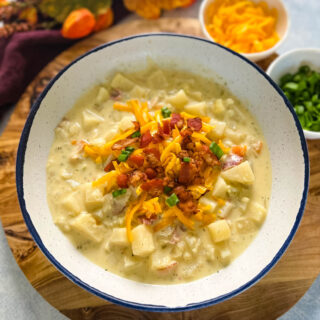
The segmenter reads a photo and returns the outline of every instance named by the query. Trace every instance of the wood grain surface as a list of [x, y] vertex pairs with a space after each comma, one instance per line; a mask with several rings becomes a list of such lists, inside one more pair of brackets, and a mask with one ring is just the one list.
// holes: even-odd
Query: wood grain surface
[[[56, 270], [37, 247], [28, 231], [21, 214], [16, 194], [15, 177], [15, 167], [16, 153], [20, 135], [31, 106], [38, 95], [50, 79], [63, 67], [71, 61], [88, 50], [103, 43], [134, 34], [150, 32], [174, 32], [202, 36], [198, 20], [181, 18], [177, 19], [164, 18], [153, 22], [139, 20], [128, 22], [92, 36], [78, 43], [73, 47], [64, 52], [53, 61], [35, 78], [21, 98], [0, 141], [0, 214], [3, 226], [9, 245], [18, 264], [34, 288], [51, 304], [71, 319], [199, 319], [204, 320], [208, 319], [225, 320], [275, 319], [284, 313], [296, 303], [308, 289], [319, 273], [320, 267], [320, 141], [308, 141], [311, 167], [311, 174], [309, 194], [305, 213], [298, 231], [291, 245], [278, 264], [258, 283], [243, 293], [232, 299], [215, 306], [195, 311], [176, 313], [149, 313], [125, 308], [104, 301], [85, 291], [73, 283]], [[267, 61], [263, 61], [260, 65], [263, 69], [270, 63], [272, 57]]]

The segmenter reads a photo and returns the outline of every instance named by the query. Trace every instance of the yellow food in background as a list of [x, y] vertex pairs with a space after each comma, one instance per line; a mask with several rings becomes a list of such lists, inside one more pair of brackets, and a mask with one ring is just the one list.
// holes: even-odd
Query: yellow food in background
[[206, 28], [215, 41], [235, 51], [242, 53], [254, 53], [264, 51], [274, 46], [279, 40], [279, 36], [275, 30], [277, 19], [277, 10], [274, 8], [270, 9], [265, 2], [254, 3], [248, 0], [217, 0], [212, 3], [207, 12], [207, 21]]

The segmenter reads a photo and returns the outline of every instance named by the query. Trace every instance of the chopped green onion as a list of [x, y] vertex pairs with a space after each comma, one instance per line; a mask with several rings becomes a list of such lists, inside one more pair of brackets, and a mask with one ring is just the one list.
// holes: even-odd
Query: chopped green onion
[[298, 106], [294, 106], [296, 107], [294, 108], [296, 113], [299, 115], [302, 115], [303, 114], [305, 109], [304, 106], [300, 105], [296, 105]]
[[214, 142], [213, 141], [210, 145], [210, 149], [212, 153], [214, 153], [217, 157], [219, 160], [224, 154], [224, 153], [220, 147], [219, 146], [219, 145]]
[[127, 160], [131, 154], [135, 149], [133, 147], [129, 146], [124, 149], [126, 150], [122, 150], [121, 154], [118, 157], [118, 161], [123, 162], [127, 161]]
[[293, 82], [289, 82], [284, 85], [284, 89], [286, 89], [290, 91], [297, 91], [299, 87], [300, 86], [296, 83]]
[[169, 195], [169, 194], [172, 190], [172, 188], [168, 186], [164, 186], [164, 193], [168, 195]]
[[136, 149], [134, 147], [128, 146], [124, 149], [128, 152], [132, 152], [131, 153]]
[[320, 72], [313, 71], [308, 65], [304, 65], [299, 68], [297, 72], [293, 74], [288, 73], [280, 78], [280, 85], [285, 94], [292, 104], [302, 126], [305, 129], [316, 131], [320, 131]]
[[139, 131], [134, 132], [131, 136], [133, 138], [140, 137], [141, 136], [141, 132]]
[[123, 162], [127, 161], [127, 160], [129, 157], [129, 153], [125, 153], [123, 152], [118, 156], [118, 160], [121, 162]]
[[171, 114], [171, 111], [167, 108], [169, 107], [163, 107], [161, 110], [161, 111], [163, 118], [169, 118]]
[[174, 194], [170, 194], [172, 195], [166, 199], [166, 203], [171, 207], [172, 207], [178, 204], [179, 203], [179, 199], [175, 193], [172, 193]]
[[126, 193], [127, 191], [127, 189], [120, 189], [113, 191], [112, 194], [114, 198], [115, 198]]
[[183, 162], [185, 162], [189, 163], [190, 162], [190, 158], [188, 157], [184, 157], [183, 160]]

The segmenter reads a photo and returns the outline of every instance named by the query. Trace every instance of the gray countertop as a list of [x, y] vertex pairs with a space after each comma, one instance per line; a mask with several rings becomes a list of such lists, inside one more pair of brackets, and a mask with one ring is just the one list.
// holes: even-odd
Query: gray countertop
[[[32, 287], [16, 263], [8, 246], [2, 227], [0, 227], [0, 320], [16, 320], [25, 319], [29, 320], [38, 319], [54, 320], [67, 319], [47, 303]], [[291, 28], [287, 40], [278, 51], [278, 53], [283, 53], [291, 49], [301, 47], [320, 47], [320, 19], [317, 18], [320, 13], [320, 0], [284, 0], [289, 12], [291, 20]], [[319, 276], [310, 289], [298, 303], [288, 312], [279, 319], [283, 320], [300, 320], [304, 319], [313, 320], [320, 319], [320, 279]], [[201, 0], [189, 9], [179, 10], [165, 14], [168, 16], [182, 16], [196, 17]], [[3, 120], [0, 126], [0, 132], [4, 125]]]

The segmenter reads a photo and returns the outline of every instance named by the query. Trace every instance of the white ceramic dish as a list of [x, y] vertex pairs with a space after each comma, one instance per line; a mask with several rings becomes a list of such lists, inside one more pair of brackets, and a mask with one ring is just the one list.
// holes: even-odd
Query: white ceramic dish
[[[276, 30], [280, 38], [280, 40], [271, 48], [267, 50], [261, 52], [255, 53], [243, 53], [241, 54], [252, 61], [258, 61], [266, 58], [274, 53], [281, 45], [285, 40], [287, 36], [289, 29], [290, 22], [288, 12], [282, 0], [264, 0], [271, 8], [276, 8], [278, 12], [278, 21], [276, 26]], [[216, 0], [203, 0], [199, 12], [199, 18], [202, 30], [207, 39], [215, 42], [215, 40], [208, 32], [205, 26], [206, 24], [206, 18], [205, 14], [207, 10], [208, 6]], [[253, 0], [253, 2], [258, 2], [261, 0]]]
[[[173, 34], [152, 34], [131, 37], [101, 46], [85, 54], [63, 69], [49, 84], [33, 106], [22, 134], [17, 157], [17, 188], [20, 205], [26, 222], [31, 233], [39, 247], [56, 268], [78, 285], [102, 298], [126, 306], [149, 311], [178, 311], [194, 309], [218, 303], [234, 296], [247, 289], [266, 274], [280, 258], [295, 234], [302, 216], [306, 200], [309, 175], [309, 164], [306, 144], [301, 127], [292, 108], [280, 90], [269, 77], [252, 63], [241, 56], [217, 44], [203, 39]], [[231, 264], [220, 272], [190, 283], [174, 285], [149, 285], [125, 279], [104, 270], [86, 259], [71, 243], [53, 223], [46, 199], [46, 164], [48, 155], [54, 136], [54, 129], [81, 94], [89, 88], [105, 79], [106, 75], [119, 70], [132, 70], [146, 66], [146, 57], [150, 57], [161, 66], [186, 70], [202, 76], [214, 78], [218, 83], [226, 83], [229, 90], [239, 98], [256, 117], [261, 126], [270, 149], [273, 177], [269, 213], [258, 235], [246, 251]]]
[[[277, 84], [282, 76], [287, 73], [292, 73], [296, 72], [301, 65], [309, 65], [314, 71], [320, 72], [320, 48], [303, 48], [292, 50], [280, 56], [276, 59], [273, 62], [268, 68], [267, 73]], [[309, 139], [320, 139], [320, 132], [316, 132], [307, 130], [303, 130], [306, 138]]]

